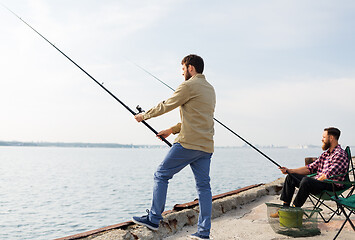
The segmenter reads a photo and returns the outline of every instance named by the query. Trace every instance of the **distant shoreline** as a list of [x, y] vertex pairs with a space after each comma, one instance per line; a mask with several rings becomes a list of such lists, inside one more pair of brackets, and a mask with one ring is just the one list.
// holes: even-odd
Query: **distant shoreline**
[[167, 146], [161, 145], [139, 145], [128, 144], [106, 143], [88, 143], [74, 142], [70, 143], [58, 142], [32, 142], [10, 141], [0, 141], [0, 147], [3, 146], [25, 147], [63, 147], [84, 148], [164, 148]]
[[[85, 148], [167, 148], [167, 145], [139, 145], [129, 144], [107, 143], [92, 143], [74, 142], [70, 143], [60, 142], [33, 142], [11, 141], [0, 141], [0, 147], [3, 146], [27, 147], [62, 147]], [[320, 148], [320, 146], [310, 145], [285, 146], [273, 146], [275, 145], [265, 146], [255, 145], [256, 147], [261, 148], [273, 148], [277, 149], [282, 148], [299, 149], [316, 148]], [[249, 148], [248, 144], [243, 146], [215, 146], [215, 148]]]

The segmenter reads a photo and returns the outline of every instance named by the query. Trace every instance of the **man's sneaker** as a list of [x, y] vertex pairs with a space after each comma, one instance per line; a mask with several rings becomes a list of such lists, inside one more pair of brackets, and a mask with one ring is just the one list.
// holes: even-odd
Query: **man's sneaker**
[[190, 234], [190, 238], [195, 239], [210, 239], [210, 237], [208, 236], [204, 236], [202, 235], [197, 232], [195, 233], [191, 235]]
[[146, 226], [147, 227], [152, 230], [158, 230], [159, 226], [159, 224], [155, 224], [150, 221], [149, 218], [149, 211], [148, 209], [146, 210], [148, 214], [144, 216], [140, 217], [132, 217], [132, 221], [137, 224], [140, 225]]

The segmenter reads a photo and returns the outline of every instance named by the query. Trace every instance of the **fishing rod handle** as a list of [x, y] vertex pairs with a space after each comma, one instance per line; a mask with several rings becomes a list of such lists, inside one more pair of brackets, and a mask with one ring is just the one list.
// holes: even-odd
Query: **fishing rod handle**
[[[159, 133], [154, 129], [147, 123], [143, 120], [142, 123], [146, 125], [149, 129], [153, 131], [156, 135], [157, 136], [163, 141], [170, 147], [172, 147], [172, 144], [163, 137], [157, 134]], [[138, 111], [137, 115], [138, 114], [146, 112], [138, 105], [137, 104], [136, 108]]]
[[143, 119], [142, 123], [152, 131], [163, 141], [170, 147], [172, 147], [172, 144], [163, 137], [158, 135], [158, 132], [153, 128], [145, 121]]

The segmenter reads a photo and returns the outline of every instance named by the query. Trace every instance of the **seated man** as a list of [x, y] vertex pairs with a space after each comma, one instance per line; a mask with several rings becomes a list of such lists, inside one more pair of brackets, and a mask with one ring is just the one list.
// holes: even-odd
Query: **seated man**
[[[347, 154], [338, 143], [338, 140], [340, 136], [340, 130], [336, 128], [331, 127], [324, 129], [322, 140], [323, 144], [322, 148], [324, 151], [316, 161], [306, 166], [295, 169], [289, 169], [285, 167], [281, 167], [280, 169], [283, 174], [291, 174], [286, 177], [280, 199], [284, 202], [284, 207], [289, 207], [296, 187], [300, 188], [293, 202], [294, 207], [302, 207], [310, 193], [317, 194], [324, 190], [332, 191], [332, 184], [324, 182], [324, 180], [329, 178], [334, 175], [345, 174], [348, 168]], [[345, 181], [345, 176], [333, 177], [332, 180], [341, 181]], [[342, 184], [335, 184], [336, 191], [344, 187]], [[317, 173], [315, 178], [307, 177], [307, 175], [312, 173]]]

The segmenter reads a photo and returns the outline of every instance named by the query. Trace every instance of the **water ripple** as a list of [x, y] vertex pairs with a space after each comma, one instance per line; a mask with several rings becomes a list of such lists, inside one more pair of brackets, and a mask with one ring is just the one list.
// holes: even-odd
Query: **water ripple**
[[[132, 215], [143, 215], [151, 203], [154, 171], [169, 149], [114, 149], [58, 148], [14, 147], [2, 147], [0, 153], [0, 183], [0, 239], [52, 239], [70, 235], [118, 223], [129, 220]], [[217, 149], [213, 157], [211, 169], [211, 184], [214, 195], [249, 185], [273, 180], [281, 176], [277, 168], [252, 151], [244, 149]], [[170, 209], [177, 203], [189, 202], [197, 198], [194, 180], [191, 170], [188, 166], [172, 179], [169, 186], [166, 209]], [[288, 156], [282, 164], [290, 167], [299, 166], [304, 162], [304, 157], [319, 155], [319, 150], [311, 150], [270, 149], [268, 154], [275, 158]]]

